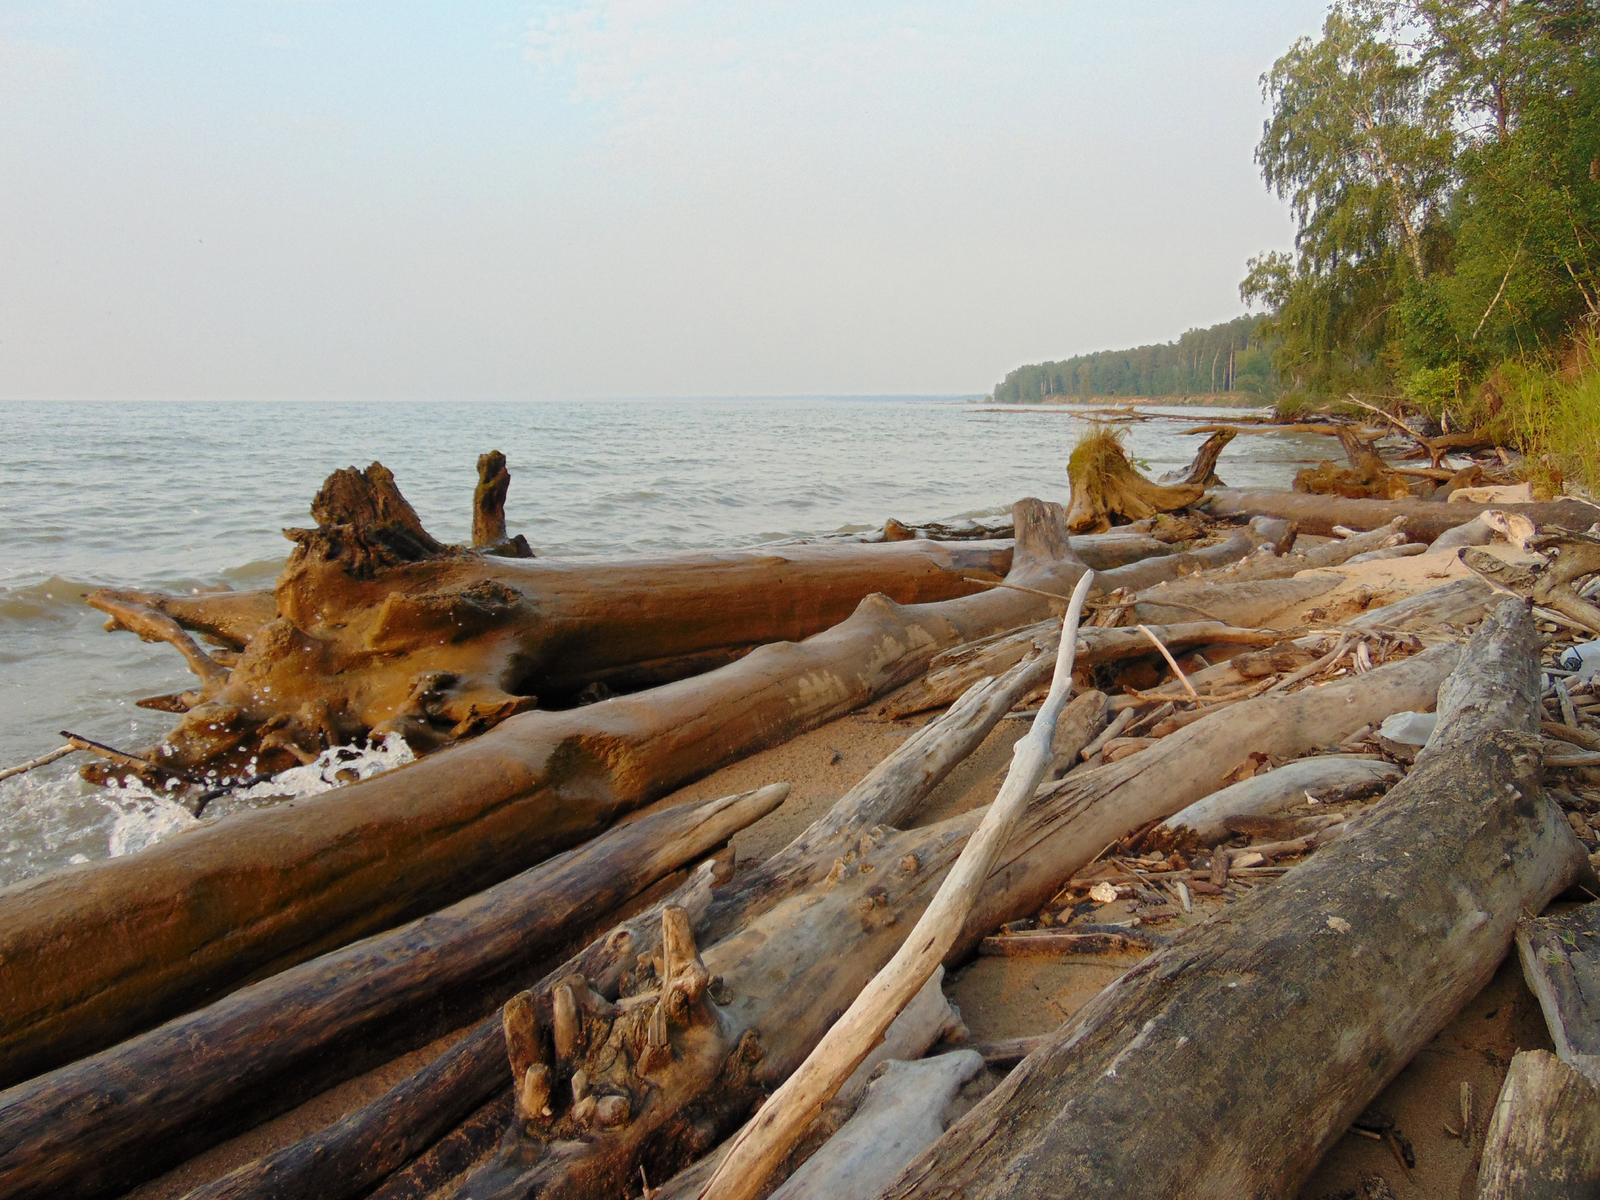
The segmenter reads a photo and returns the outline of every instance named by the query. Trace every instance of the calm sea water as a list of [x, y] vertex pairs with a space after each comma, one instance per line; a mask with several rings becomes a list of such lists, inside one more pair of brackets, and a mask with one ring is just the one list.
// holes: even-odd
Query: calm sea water
[[[999, 513], [1023, 495], [1066, 501], [1065, 462], [1082, 423], [1057, 411], [984, 412], [965, 402], [816, 399], [459, 404], [425, 403], [8, 403], [0, 413], [0, 768], [60, 746], [62, 728], [136, 749], [152, 743], [176, 718], [134, 707], [136, 698], [186, 688], [191, 680], [174, 650], [102, 630], [103, 617], [80, 602], [85, 590], [110, 585], [165, 589], [269, 587], [290, 548], [280, 530], [309, 523], [308, 502], [330, 470], [379, 460], [389, 467], [430, 532], [444, 541], [467, 541], [477, 455], [492, 448], [506, 452], [513, 476], [506, 513], [511, 533], [524, 533], [541, 556], [605, 555], [747, 545], [784, 537], [878, 526], [891, 515], [909, 523]], [[131, 850], [188, 821], [182, 811], [139, 792], [109, 793], [81, 783], [72, 758], [0, 783], [0, 884], [56, 866]], [[1326, 455], [1322, 440], [1270, 435], [1235, 439], [1218, 471], [1232, 485], [1285, 486], [1298, 463]], [[1188, 462], [1199, 439], [1178, 434], [1186, 423], [1154, 420], [1132, 426], [1128, 446], [1156, 474]]]

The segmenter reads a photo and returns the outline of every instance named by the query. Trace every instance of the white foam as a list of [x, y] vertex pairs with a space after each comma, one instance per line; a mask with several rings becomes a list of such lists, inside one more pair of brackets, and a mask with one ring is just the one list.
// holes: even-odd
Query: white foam
[[281, 772], [270, 780], [231, 793], [231, 799], [251, 800], [290, 796], [307, 797], [321, 794], [348, 783], [363, 780], [414, 761], [416, 755], [398, 734], [390, 734], [380, 741], [360, 747], [336, 746], [323, 751], [313, 762]]
[[108, 835], [108, 857], [118, 857], [142, 850], [174, 834], [193, 827], [199, 823], [187, 808], [173, 800], [152, 791], [138, 781], [123, 785], [114, 784], [106, 786], [102, 801], [116, 813]]

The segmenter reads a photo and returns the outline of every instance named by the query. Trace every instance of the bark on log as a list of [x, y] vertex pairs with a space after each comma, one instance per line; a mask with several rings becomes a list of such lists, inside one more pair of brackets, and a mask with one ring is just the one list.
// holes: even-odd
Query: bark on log
[[[953, 644], [1038, 620], [1050, 602], [1020, 590], [994, 589], [929, 605], [900, 605], [882, 596], [868, 597], [848, 620], [799, 644], [772, 644], [707, 675], [566, 712], [522, 714], [469, 741], [404, 768], [294, 805], [237, 814], [136, 854], [59, 871], [0, 890], [0, 953], [9, 967], [0, 977], [0, 1082], [7, 1085], [98, 1049], [212, 999], [245, 979], [259, 977], [470, 895], [607, 828], [618, 816], [724, 764], [853, 710], [920, 674], [933, 654]], [[1068, 592], [1085, 568], [1068, 554], [1061, 507], [1030, 500], [1017, 505], [1019, 540], [1012, 580], [1043, 590]]]
[[1572, 911], [1534, 919], [1526, 918], [1519, 924], [1516, 940], [1525, 980], [1540, 1004], [1559, 1058], [1600, 1087], [1600, 939], [1600, 906], [1589, 904]]
[[1476, 518], [1480, 513], [1492, 509], [1523, 515], [1539, 526], [1553, 526], [1582, 531], [1600, 519], [1600, 508], [1574, 499], [1532, 504], [1442, 504], [1424, 501], [1353, 500], [1291, 492], [1253, 492], [1225, 489], [1212, 493], [1204, 508], [1214, 516], [1260, 515], [1295, 520], [1303, 533], [1332, 536], [1335, 525], [1369, 531], [1402, 516], [1406, 518], [1406, 533], [1412, 540], [1429, 542], [1446, 530]]
[[[978, 680], [1005, 670], [1028, 655], [1053, 655], [1059, 646], [1060, 629], [1058, 621], [1048, 619], [974, 648], [960, 647], [939, 657], [945, 663], [891, 695], [870, 711], [881, 717], [896, 719], [947, 705]], [[1224, 643], [1266, 646], [1279, 639], [1277, 634], [1255, 629], [1240, 629], [1220, 621], [1186, 622], [1155, 626], [1154, 632], [1170, 647], [1187, 648]], [[1083, 666], [1150, 654], [1151, 644], [1135, 629], [1113, 628], [1087, 628], [1080, 630], [1078, 660]]]
[[1367, 1103], [1489, 979], [1510, 944], [1519, 912], [1541, 907], [1586, 868], [1586, 858], [1558, 808], [1539, 792], [1538, 636], [1523, 604], [1510, 600], [1497, 608], [1468, 646], [1440, 695], [1441, 730], [1410, 776], [1336, 841], [1270, 888], [1261, 888], [1229, 909], [1229, 920], [1196, 927], [1144, 961], [1080, 1011], [895, 1183], [887, 1197], [1021, 1197], [1116, 1194], [1127, 1197], [1289, 1197]]
[[1203, 845], [1212, 845], [1230, 835], [1224, 822], [1229, 818], [1269, 814], [1301, 803], [1308, 794], [1320, 800], [1336, 791], [1341, 797], [1354, 795], [1361, 788], [1367, 796], [1402, 777], [1402, 770], [1390, 762], [1333, 755], [1298, 760], [1222, 789], [1171, 816], [1157, 827], [1161, 835], [1174, 841], [1189, 835]]
[[1477, 1200], [1563, 1200], [1600, 1194], [1600, 1093], [1593, 1082], [1544, 1050], [1517, 1052], [1500, 1091], [1486, 1137], [1478, 1179]]
[[0, 1093], [0, 1192], [12, 1197], [86, 1198], [117, 1193], [350, 1077], [476, 1018], [527, 982], [540, 951], [552, 949], [585, 925], [782, 804], [789, 786], [781, 784], [699, 805], [670, 809], [611, 830], [596, 840], [447, 909], [273, 976], [127, 1042]]

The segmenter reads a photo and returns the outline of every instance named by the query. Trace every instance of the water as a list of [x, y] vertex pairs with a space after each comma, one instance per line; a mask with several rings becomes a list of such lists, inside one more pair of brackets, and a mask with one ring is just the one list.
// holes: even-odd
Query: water
[[[507, 454], [513, 478], [506, 512], [510, 533], [524, 533], [541, 556], [605, 555], [747, 545], [789, 536], [874, 527], [891, 515], [910, 523], [999, 513], [1023, 495], [1066, 500], [1065, 462], [1082, 423], [1057, 411], [985, 412], [965, 403], [818, 399], [556, 403], [10, 403], [0, 410], [0, 768], [58, 747], [63, 728], [122, 747], [144, 748], [176, 720], [135, 706], [135, 699], [190, 687], [191, 678], [173, 649], [102, 631], [103, 617], [80, 601], [94, 587], [269, 587], [290, 549], [281, 529], [309, 523], [308, 503], [330, 470], [379, 460], [389, 467], [429, 531], [445, 542], [468, 540], [477, 455], [495, 447]], [[0, 884], [60, 865], [133, 851], [194, 821], [182, 808], [137, 789], [100, 790], [80, 782], [73, 757], [0, 783]], [[1221, 477], [1236, 486], [1285, 486], [1298, 463], [1327, 455], [1323, 439], [1271, 435], [1236, 438], [1218, 464]], [[1200, 439], [1178, 435], [1184, 423], [1152, 420], [1131, 427], [1129, 448], [1155, 475], [1186, 463]], [[404, 748], [378, 748], [353, 764], [366, 773], [399, 762]], [[217, 803], [210, 815], [272, 799], [244, 796]], [[309, 768], [301, 789], [322, 790], [333, 783]]]

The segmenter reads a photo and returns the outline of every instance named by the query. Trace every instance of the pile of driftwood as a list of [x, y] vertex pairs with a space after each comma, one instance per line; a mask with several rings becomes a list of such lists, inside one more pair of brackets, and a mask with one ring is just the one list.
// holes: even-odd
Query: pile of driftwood
[[[1290, 1196], [1407, 1062], [1481, 989], [1515, 942], [1558, 1051], [1517, 1057], [1481, 1142], [1480, 1196], [1557, 1195], [1600, 1182], [1600, 1031], [1592, 999], [1600, 923], [1587, 903], [1537, 916], [1558, 896], [1592, 900], [1600, 783], [1600, 695], [1580, 648], [1600, 636], [1600, 612], [1584, 593], [1600, 569], [1599, 510], [1580, 503], [1498, 505], [1231, 492], [1214, 486], [1219, 434], [1177, 482], [1146, 482], [1110, 440], [1077, 457], [1072, 508], [1024, 499], [1005, 537], [909, 537], [618, 562], [550, 563], [505, 533], [505, 459], [484, 456], [473, 549], [436, 542], [380, 466], [331, 476], [273, 594], [96, 593], [112, 624], [177, 646], [196, 673], [194, 690], [151, 701], [183, 716], [155, 750], [101, 748], [98, 777], [134, 776], [194, 801], [363, 737], [401, 735], [423, 756], [414, 765], [313, 798], [227, 815], [133, 856], [61, 871], [0, 892], [0, 1193], [16, 1197], [115, 1197], [355, 1076], [431, 1044], [431, 1054], [379, 1097], [198, 1186], [191, 1197], [467, 1197]], [[914, 727], [900, 746], [782, 849], [758, 863], [737, 863], [727, 840], [785, 803], [783, 782], [708, 803], [646, 807], [689, 781], [853, 711]], [[1107, 955], [1129, 969], [1052, 1034], [975, 1044], [941, 991], [942, 971], [983, 956]], [[1366, 563], [1429, 554], [1442, 581], [1335, 622], [1294, 616]], [[1027, 725], [995, 802], [929, 824], [918, 805], [1006, 721]], [[1403, 1130], [1377, 1129], [1404, 1156]]]

